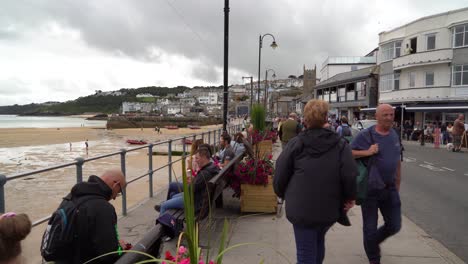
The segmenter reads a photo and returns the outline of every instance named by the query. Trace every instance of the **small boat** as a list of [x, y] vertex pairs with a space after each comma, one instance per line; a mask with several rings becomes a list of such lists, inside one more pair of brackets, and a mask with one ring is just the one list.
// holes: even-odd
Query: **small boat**
[[167, 129], [178, 129], [178, 126], [176, 125], [168, 125], [164, 127]]
[[182, 140], [182, 144], [191, 145], [192, 144], [192, 140], [188, 139], [182, 139], [181, 142]]
[[126, 141], [128, 144], [139, 145], [143, 145], [147, 144], [147, 142], [143, 140], [137, 140], [129, 139]]
[[188, 125], [187, 127], [190, 129], [200, 129], [201, 127], [197, 125]]

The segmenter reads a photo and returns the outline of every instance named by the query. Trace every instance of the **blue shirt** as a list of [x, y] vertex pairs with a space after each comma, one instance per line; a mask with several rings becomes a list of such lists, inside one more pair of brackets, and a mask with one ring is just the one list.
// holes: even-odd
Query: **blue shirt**
[[[367, 150], [371, 145], [376, 143], [378, 144], [379, 152], [375, 155], [373, 163], [370, 169], [368, 183], [368, 189], [384, 189], [386, 184], [395, 184], [396, 175], [401, 153], [400, 148], [400, 142], [397, 133], [391, 128], [389, 135], [381, 135], [375, 131], [375, 126], [373, 126], [360, 132], [351, 143], [351, 148], [354, 150]], [[371, 131], [373, 140], [375, 142], [371, 143], [369, 131]]]

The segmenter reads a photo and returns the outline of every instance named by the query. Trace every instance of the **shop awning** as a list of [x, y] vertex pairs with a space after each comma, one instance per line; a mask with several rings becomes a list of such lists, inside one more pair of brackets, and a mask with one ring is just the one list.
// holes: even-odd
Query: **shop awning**
[[[363, 112], [375, 112], [376, 110], [376, 108], [361, 108], [360, 111]], [[396, 107], [394, 106], [391, 108], [396, 109]]]
[[445, 105], [447, 106], [415, 106], [413, 107], [409, 106], [405, 108], [405, 111], [412, 112], [441, 112], [460, 111], [468, 111], [468, 105], [460, 106], [449, 106]]

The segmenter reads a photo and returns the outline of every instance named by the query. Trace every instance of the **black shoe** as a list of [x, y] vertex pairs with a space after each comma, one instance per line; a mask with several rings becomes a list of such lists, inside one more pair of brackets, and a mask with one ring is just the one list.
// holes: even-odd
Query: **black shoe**
[[158, 212], [160, 212], [161, 207], [162, 206], [158, 204], [154, 206], [154, 209]]

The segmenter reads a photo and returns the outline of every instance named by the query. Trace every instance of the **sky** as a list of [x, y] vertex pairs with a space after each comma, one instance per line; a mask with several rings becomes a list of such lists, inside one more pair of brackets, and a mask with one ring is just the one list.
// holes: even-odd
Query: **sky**
[[[22, 104], [71, 100], [91, 94], [96, 90], [108, 91], [146, 86], [203, 86], [223, 84], [224, 0], [1, 0], [0, 9], [0, 105]], [[468, 0], [396, 0], [392, 1], [376, 0], [269, 0], [231, 0], [229, 18], [229, 84], [243, 84], [242, 76], [253, 76], [257, 81], [259, 36], [268, 33], [275, 37], [278, 48], [273, 49], [269, 46], [273, 39], [269, 36], [264, 37], [262, 52], [262, 80], [266, 69], [273, 69], [279, 79], [303, 74], [303, 67], [312, 68], [316, 65], [319, 73], [323, 61], [329, 56], [363, 56], [378, 46], [378, 33], [397, 27], [422, 17], [468, 6]]]

